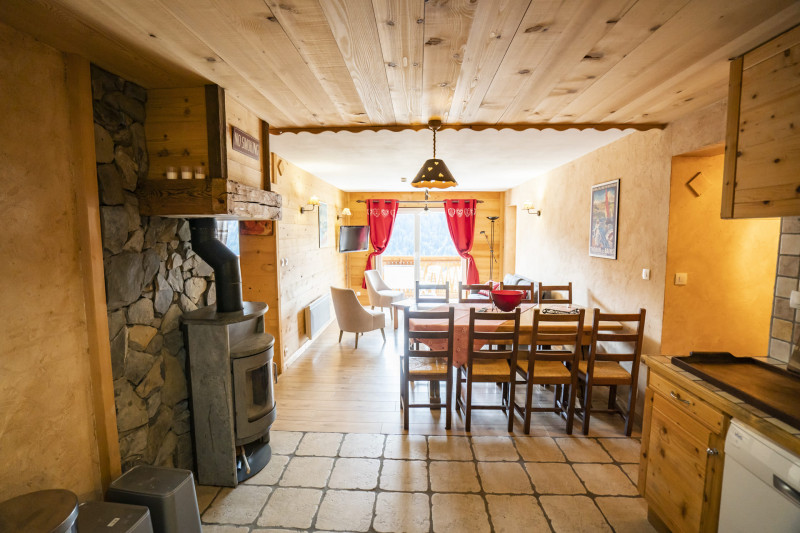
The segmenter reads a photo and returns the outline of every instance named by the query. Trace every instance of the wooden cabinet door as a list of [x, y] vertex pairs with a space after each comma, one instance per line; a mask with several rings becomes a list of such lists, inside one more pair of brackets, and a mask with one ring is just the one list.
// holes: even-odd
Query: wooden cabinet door
[[716, 531], [716, 518], [718, 511], [718, 495], [713, 495], [717, 485], [709, 476], [709, 472], [713, 473], [720, 458], [718, 454], [709, 455], [708, 450], [715, 450], [719, 436], [687, 414], [670, 400], [656, 393], [653, 399], [648, 445], [645, 496], [649, 504], [673, 532]]

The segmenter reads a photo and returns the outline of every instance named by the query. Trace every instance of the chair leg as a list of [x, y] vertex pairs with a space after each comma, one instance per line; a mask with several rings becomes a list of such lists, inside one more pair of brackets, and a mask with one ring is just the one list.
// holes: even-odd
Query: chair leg
[[404, 385], [403, 390], [405, 394], [406, 398], [405, 408], [403, 412], [404, 429], [407, 430], [409, 429], [409, 414], [410, 408], [408, 407], [409, 403], [408, 399], [410, 395], [409, 385], [409, 381], [407, 380]]
[[527, 379], [526, 395], [525, 402], [524, 425], [524, 434], [530, 434], [532, 403], [533, 386], [532, 377], [529, 373]]
[[338, 342], [340, 343], [344, 332], [342, 331], [344, 330], [340, 330], [340, 332]]
[[507, 385], [508, 394], [507, 409], [507, 414], [509, 418], [508, 425], [508, 432], [513, 432], [513, 424], [515, 415], [514, 404], [516, 373], [514, 370], [511, 375], [510, 381]]
[[608, 409], [616, 409], [616, 404], [617, 386], [615, 385], [610, 385], [609, 390]]
[[569, 402], [567, 408], [567, 417], [566, 432], [568, 435], [572, 434], [574, 419], [574, 413], [577, 390], [577, 379], [573, 379], [569, 392]]
[[382, 335], [384, 343], [386, 341], [385, 332], [384, 333], [384, 328], [381, 328], [380, 331]]
[[590, 422], [592, 399], [592, 390], [593, 388], [588, 381], [585, 384], [583, 404], [583, 414], [584, 418], [583, 423], [582, 432], [584, 435], [588, 435], [589, 428]]
[[452, 419], [452, 410], [453, 384], [452, 371], [448, 371], [448, 377], [446, 383], [446, 391], [447, 397], [445, 402], [446, 414], [446, 424], [445, 429], [447, 430], [451, 429]]
[[630, 388], [628, 410], [626, 421], [625, 431], [626, 436], [630, 436], [632, 432], [632, 426], [633, 426], [637, 397], [637, 388], [638, 388], [636, 383], [631, 383]]
[[472, 390], [472, 381], [469, 370], [468, 372], [466, 386], [466, 395], [465, 418], [465, 431], [469, 433], [471, 429], [471, 412]]
[[355, 334], [355, 347], [357, 350], [358, 344], [359, 334], [357, 331]]

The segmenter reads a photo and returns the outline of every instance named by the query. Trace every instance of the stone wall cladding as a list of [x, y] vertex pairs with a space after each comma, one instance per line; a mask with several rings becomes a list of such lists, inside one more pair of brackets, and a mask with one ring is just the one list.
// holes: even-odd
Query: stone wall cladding
[[140, 216], [135, 190], [139, 181], [147, 178], [149, 162], [143, 127], [147, 95], [142, 87], [93, 66], [92, 83], [96, 151], [109, 330], [118, 429], [123, 472], [139, 463], [192, 469], [193, 464], [186, 368], [186, 354], [180, 322], [181, 313], [215, 303], [215, 288], [212, 269], [192, 251], [188, 220]]
[[798, 289], [798, 284], [800, 280], [800, 217], [784, 217], [782, 220], [772, 317], [770, 336], [769, 355], [787, 362], [792, 351], [800, 342], [800, 310], [792, 309], [789, 305], [791, 292]]

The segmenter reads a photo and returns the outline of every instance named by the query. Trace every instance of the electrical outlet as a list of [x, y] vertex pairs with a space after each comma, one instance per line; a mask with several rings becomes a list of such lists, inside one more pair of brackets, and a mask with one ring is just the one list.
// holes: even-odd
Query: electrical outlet
[[677, 286], [683, 286], [687, 284], [688, 278], [688, 274], [686, 273], [676, 273], [674, 279], [674, 284]]
[[645, 269], [642, 270], [642, 279], [645, 280], [650, 280], [650, 269], [645, 268]]

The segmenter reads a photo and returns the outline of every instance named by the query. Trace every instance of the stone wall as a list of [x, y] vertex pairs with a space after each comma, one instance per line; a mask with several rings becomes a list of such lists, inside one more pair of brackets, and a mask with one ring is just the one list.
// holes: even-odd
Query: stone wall
[[789, 306], [789, 299], [793, 290], [798, 290], [798, 283], [800, 279], [800, 217], [784, 217], [782, 220], [780, 241], [776, 275], [769, 349], [769, 355], [787, 362], [793, 349], [800, 341], [800, 314]]
[[118, 428], [123, 472], [138, 463], [193, 468], [186, 370], [186, 354], [179, 320], [183, 312], [214, 303], [216, 298], [212, 269], [191, 250], [188, 220], [141, 216], [135, 192], [138, 180], [146, 179], [149, 163], [144, 130], [146, 91], [141, 87], [93, 66], [92, 77], [96, 147], [109, 329]]

